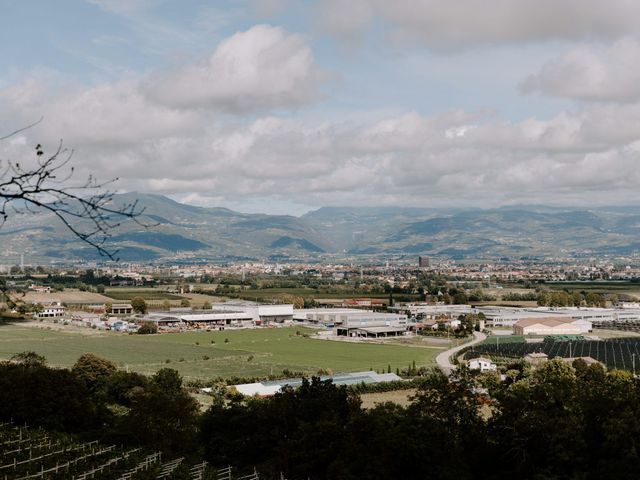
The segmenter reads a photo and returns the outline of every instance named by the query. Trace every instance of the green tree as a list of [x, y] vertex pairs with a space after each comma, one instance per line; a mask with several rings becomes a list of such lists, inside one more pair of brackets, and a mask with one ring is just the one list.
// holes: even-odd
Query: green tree
[[467, 304], [468, 302], [468, 298], [464, 291], [458, 291], [453, 297], [452, 302], [453, 300], [453, 304]]
[[131, 404], [132, 395], [137, 391], [142, 391], [148, 388], [149, 381], [146, 376], [133, 372], [127, 372], [119, 370], [110, 375], [107, 380], [105, 386], [105, 392], [108, 401], [114, 403], [129, 407]]
[[549, 306], [550, 302], [550, 298], [548, 293], [546, 292], [540, 292], [537, 297], [537, 305], [540, 306]]
[[133, 309], [133, 311], [139, 313], [143, 314], [147, 312], [147, 304], [145, 300], [141, 297], [134, 297], [131, 301], [131, 305]]
[[47, 362], [45, 357], [36, 353], [32, 351], [26, 351], [14, 355], [11, 357], [11, 361], [22, 365], [26, 367], [41, 367], [45, 366]]
[[183, 298], [180, 303], [180, 306], [184, 308], [192, 306], [191, 305], [191, 303], [189, 299], [185, 298]]
[[148, 321], [142, 323], [137, 332], [139, 334], [154, 334], [158, 332], [158, 330], [157, 323], [152, 321]]
[[264, 400], [251, 399], [214, 404], [203, 416], [200, 433], [200, 443], [204, 446], [207, 458], [213, 464], [221, 464], [254, 465], [269, 478], [279, 478], [281, 471], [288, 478], [311, 478], [315, 479], [346, 478], [337, 471], [331, 471], [331, 467], [342, 454], [348, 445], [347, 429], [350, 421], [360, 414], [360, 399], [350, 396], [345, 387], [339, 387], [315, 377], [310, 380], [304, 379], [298, 390], [288, 386], [271, 398]]
[[7, 422], [11, 420], [18, 424], [28, 424], [31, 429], [39, 426], [61, 432], [84, 432], [97, 429], [104, 425], [106, 413], [101, 410], [98, 404], [80, 380], [68, 370], [47, 368], [41, 364], [34, 365], [5, 363], [0, 365], [0, 420]]
[[582, 295], [580, 292], [574, 291], [571, 295], [573, 306], [581, 306], [583, 299]]
[[139, 443], [170, 452], [191, 452], [195, 447], [196, 424], [198, 416], [198, 404], [182, 386], [182, 380], [177, 371], [171, 369], [163, 368], [152, 377], [146, 388], [138, 387], [132, 389], [129, 395], [130, 403], [130, 409], [122, 427], [127, 433]]
[[116, 365], [112, 362], [108, 360], [91, 353], [86, 353], [81, 355], [71, 369], [72, 373], [82, 381], [91, 392], [101, 389], [104, 385], [109, 377], [115, 373], [117, 369]]
[[547, 362], [527, 377], [517, 381], [497, 393], [500, 413], [491, 421], [495, 437], [499, 443], [498, 449], [511, 452], [511, 467], [515, 469], [508, 474], [512, 477], [549, 478], [555, 476], [550, 473], [566, 475], [575, 465], [587, 461], [580, 402], [582, 392], [574, 369], [559, 359], [555, 359]]

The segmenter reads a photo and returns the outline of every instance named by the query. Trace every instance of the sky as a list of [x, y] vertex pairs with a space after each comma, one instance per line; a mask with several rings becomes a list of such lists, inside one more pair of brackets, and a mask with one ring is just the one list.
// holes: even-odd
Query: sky
[[111, 189], [162, 194], [193, 205], [228, 207], [239, 211], [297, 215], [322, 206], [491, 207], [520, 204], [571, 206], [637, 205], [640, 179], [640, 2], [633, 0], [341, 0], [86, 0], [0, 0], [0, 137], [42, 119], [37, 125], [0, 141], [0, 162], [34, 163], [36, 143], [54, 153], [60, 142], [72, 152], [73, 177], [64, 181], [80, 183], [90, 175], [102, 181], [115, 180]]

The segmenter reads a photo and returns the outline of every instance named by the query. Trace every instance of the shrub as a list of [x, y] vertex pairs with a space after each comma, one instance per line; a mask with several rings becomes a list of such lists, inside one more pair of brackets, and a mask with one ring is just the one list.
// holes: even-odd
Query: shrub
[[154, 322], [146, 321], [148, 322], [143, 322], [137, 332], [139, 334], [154, 334], [158, 332], [157, 324]]

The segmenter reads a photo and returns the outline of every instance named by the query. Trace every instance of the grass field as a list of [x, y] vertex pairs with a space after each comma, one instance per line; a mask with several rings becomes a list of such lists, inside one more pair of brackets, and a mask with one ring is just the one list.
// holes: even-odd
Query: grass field
[[416, 394], [417, 390], [415, 389], [409, 389], [407, 390], [401, 390], [385, 392], [360, 394], [363, 408], [368, 409], [374, 408], [376, 405], [388, 402], [394, 403], [404, 407], [408, 406], [410, 403], [410, 398]]
[[129, 290], [119, 289], [107, 289], [104, 295], [115, 300], [130, 300], [136, 297], [140, 297], [146, 300], [180, 300], [185, 297], [160, 290], [148, 289], [133, 289]]
[[[374, 293], [358, 291], [354, 291], [351, 289], [339, 289], [333, 292], [327, 292], [322, 289], [318, 290], [310, 288], [263, 288], [254, 290], [250, 289], [234, 292], [234, 294], [243, 299], [257, 301], [273, 298], [284, 295], [291, 295], [311, 299], [330, 299], [371, 298], [384, 300], [388, 300], [390, 294], [386, 293]], [[407, 294], [394, 294], [394, 299], [406, 301], [416, 301], [420, 299], [419, 295]]]
[[601, 294], [624, 294], [640, 298], [640, 283], [636, 282], [618, 281], [598, 281], [588, 282], [547, 282], [545, 285], [553, 290], [562, 290], [591, 292]]
[[59, 301], [70, 305], [77, 304], [102, 304], [111, 300], [110, 298], [97, 293], [85, 292], [73, 289], [67, 289], [61, 292], [42, 293], [32, 292], [26, 292], [24, 296], [20, 294], [14, 294], [13, 296], [16, 300], [20, 300], [29, 303], [47, 303], [55, 301]]
[[237, 376], [250, 377], [281, 373], [285, 369], [313, 374], [320, 369], [329, 369], [335, 372], [342, 372], [374, 369], [405, 368], [415, 361], [417, 366], [432, 365], [435, 354], [442, 349], [427, 347], [340, 342], [307, 338], [296, 335], [296, 331], [309, 332], [302, 328], [263, 329], [216, 332], [196, 332], [142, 336], [120, 334], [108, 332], [96, 334], [94, 330], [86, 334], [49, 330], [18, 324], [0, 324], [0, 359], [7, 359], [17, 352], [34, 351], [46, 357], [51, 365], [71, 366], [82, 353], [91, 352], [111, 360], [123, 368], [147, 374], [152, 373], [163, 367], [175, 368], [187, 379]]

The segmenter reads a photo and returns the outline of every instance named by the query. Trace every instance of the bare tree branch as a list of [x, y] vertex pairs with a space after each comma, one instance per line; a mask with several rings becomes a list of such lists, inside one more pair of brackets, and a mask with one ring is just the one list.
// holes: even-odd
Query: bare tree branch
[[[115, 192], [106, 189], [118, 179], [99, 183], [91, 174], [86, 181], [76, 184], [70, 184], [75, 170], [70, 164], [73, 152], [65, 149], [61, 140], [54, 153], [47, 156], [39, 143], [35, 148], [37, 163], [32, 167], [23, 167], [19, 162], [7, 161], [0, 171], [0, 228], [13, 214], [26, 212], [47, 211], [55, 215], [72, 234], [98, 251], [100, 255], [112, 260], [117, 260], [118, 250], [109, 249], [107, 242], [112, 235], [113, 230], [120, 226], [122, 221], [131, 220], [145, 227], [149, 227], [140, 221], [144, 210], [136, 201], [118, 206], [114, 205]], [[41, 120], [0, 138], [4, 140], [39, 123]]]
[[31, 128], [40, 123], [41, 123], [44, 117], [41, 117], [39, 120], [31, 124], [21, 128], [2, 137], [0, 137], [0, 141], [4, 140], [21, 132]]

